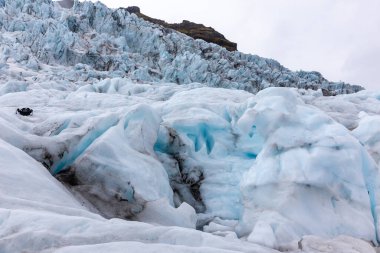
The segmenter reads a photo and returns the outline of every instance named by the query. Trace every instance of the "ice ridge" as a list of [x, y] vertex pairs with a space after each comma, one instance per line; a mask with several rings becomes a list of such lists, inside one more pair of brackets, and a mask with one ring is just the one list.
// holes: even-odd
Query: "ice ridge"
[[[82, 2], [76, 1], [72, 9], [61, 9], [58, 4], [49, 0], [0, 0], [0, 29], [4, 32], [14, 32], [16, 37], [15, 42], [6, 49], [12, 51], [12, 55], [19, 55], [18, 61], [38, 69], [41, 64], [60, 65], [76, 67], [80, 76], [88, 76], [84, 71], [80, 71], [80, 64], [85, 64], [109, 77], [128, 77], [134, 80], [144, 82], [170, 82], [180, 84], [198, 82], [214, 87], [241, 89], [254, 93], [268, 87], [295, 87], [316, 90], [322, 88], [333, 94], [353, 93], [363, 89], [362, 87], [341, 82], [331, 82], [325, 79], [320, 73], [301, 71], [293, 72], [281, 65], [277, 61], [239, 52], [230, 52], [219, 46], [200, 40], [195, 40], [183, 34], [140, 19], [134, 14], [130, 14], [124, 9], [111, 9], [99, 2], [93, 3], [88, 1]], [[98, 72], [98, 78], [104, 78]]]

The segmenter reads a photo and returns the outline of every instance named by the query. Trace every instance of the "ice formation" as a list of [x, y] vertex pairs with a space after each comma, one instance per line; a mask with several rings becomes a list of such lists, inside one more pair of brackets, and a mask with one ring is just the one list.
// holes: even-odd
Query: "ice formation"
[[[315, 73], [291, 72], [274, 61], [237, 52], [231, 53], [221, 48], [148, 23], [122, 10], [112, 10], [99, 3], [75, 2], [74, 9], [64, 9], [52, 1], [0, 0], [0, 252], [122, 252], [127, 248], [134, 252], [276, 252], [286, 250], [293, 252], [376, 252], [372, 246], [379, 243], [380, 184], [378, 171], [380, 160], [380, 93], [361, 91], [355, 94], [324, 97], [320, 89], [316, 91], [293, 88], [271, 87], [254, 94], [266, 86], [290, 86], [321, 88], [344, 93], [356, 91], [357, 87], [327, 82]], [[26, 117], [15, 113], [20, 106], [33, 108], [33, 116]]]
[[[106, 75], [114, 77], [129, 77], [134, 80], [145, 82], [171, 82], [182, 84], [195, 82], [204, 83], [209, 86], [239, 89], [243, 89], [254, 93], [262, 89], [273, 86], [288, 87], [310, 88], [314, 89], [323, 88], [335, 94], [356, 92], [363, 88], [359, 86], [353, 86], [343, 83], [329, 82], [317, 72], [293, 72], [280, 65], [277, 61], [237, 52], [230, 52], [214, 44], [207, 43], [201, 40], [196, 40], [170, 29], [163, 28], [143, 20], [123, 9], [109, 9], [99, 2], [94, 4], [90, 2], [75, 2], [72, 10], [57, 8], [57, 3], [53, 3], [49, 0], [40, 0], [36, 1], [26, 0], [3, 0], [1, 5], [6, 7], [0, 9], [0, 28], [2, 32], [0, 39], [5, 59], [12, 55], [18, 55], [15, 61], [25, 63], [29, 68], [36, 69], [41, 68], [41, 64], [56, 64], [73, 67], [67, 77], [59, 75], [54, 79], [76, 80], [80, 74], [81, 79], [90, 80], [96, 78], [104, 78], [104, 71], [108, 71]], [[92, 70], [83, 69], [83, 64], [88, 65]]]

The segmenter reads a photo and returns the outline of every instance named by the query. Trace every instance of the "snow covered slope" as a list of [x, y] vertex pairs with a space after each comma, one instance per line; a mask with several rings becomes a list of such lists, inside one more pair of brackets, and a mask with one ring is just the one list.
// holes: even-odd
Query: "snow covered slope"
[[[370, 244], [379, 245], [380, 183], [379, 173], [380, 149], [380, 94], [364, 91], [354, 94], [323, 98], [321, 90], [316, 91], [271, 87], [254, 94], [240, 89], [256, 92], [259, 88], [248, 81], [254, 76], [271, 85], [281, 85], [278, 80], [285, 80], [287, 86], [302, 85], [320, 87], [321, 81], [314, 83], [301, 78], [314, 74], [291, 73], [273, 61], [226, 50], [171, 31], [165, 31], [121, 10], [111, 10], [99, 3], [76, 3], [73, 10], [67, 10], [50, 1], [0, 1], [0, 156], [0, 252], [121, 252], [127, 248], [134, 252], [276, 252], [283, 250], [298, 252], [376, 252]], [[20, 106], [34, 109], [33, 115], [25, 117], [15, 113]], [[337, 85], [325, 82], [322, 86], [336, 91]], [[204, 46], [212, 57], [206, 59], [201, 50]], [[343, 86], [343, 93], [354, 91], [351, 86]], [[230, 67], [236, 61], [240, 61], [239, 67]], [[220, 86], [239, 89], [214, 88]], [[177, 48], [175, 55], [170, 49]]]

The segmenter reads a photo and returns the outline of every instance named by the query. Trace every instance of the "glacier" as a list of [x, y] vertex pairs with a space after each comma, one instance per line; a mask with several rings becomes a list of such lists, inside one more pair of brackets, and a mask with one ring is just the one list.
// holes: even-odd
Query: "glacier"
[[[123, 79], [108, 79], [92, 85], [81, 86], [77, 91], [54, 91], [43, 89], [8, 93], [0, 97], [1, 111], [1, 139], [25, 152], [44, 165], [68, 188], [63, 190], [74, 196], [69, 203], [80, 200], [80, 208], [107, 218], [118, 218], [146, 222], [160, 226], [175, 226], [200, 229], [212, 234], [272, 248], [293, 248], [305, 236], [310, 235], [333, 238], [343, 234], [377, 243], [378, 186], [378, 168], [371, 152], [372, 146], [362, 146], [356, 136], [361, 124], [365, 127], [365, 121], [358, 119], [359, 126], [353, 133], [318, 108], [309, 104], [311, 99], [295, 89], [269, 88], [255, 95], [243, 91], [204, 87], [199, 84], [176, 86], [172, 89], [172, 84], [139, 84]], [[33, 117], [23, 117], [13, 112], [21, 101], [28, 101], [35, 111]], [[314, 92], [314, 100], [327, 100], [320, 93]], [[52, 191], [55, 199], [63, 193]], [[41, 165], [46, 177], [51, 176]], [[348, 96], [364, 96], [360, 93]], [[37, 97], [34, 102], [28, 97]]]
[[[126, 248], [134, 252], [374, 252], [379, 243], [380, 183], [379, 179], [380, 153], [380, 93], [365, 91], [358, 86], [329, 82], [316, 72], [292, 72], [275, 61], [238, 52], [229, 52], [222, 48], [149, 23], [122, 9], [109, 9], [101, 3], [75, 2], [73, 9], [65, 9], [50, 0], [0, 0], [0, 252], [124, 252]], [[30, 107], [35, 111], [31, 117], [25, 117], [15, 113], [19, 107]], [[322, 88], [338, 96], [323, 97]]]
[[[140, 19], [134, 14], [130, 14], [124, 9], [110, 9], [101, 3], [81, 2], [76, 1], [72, 10], [57, 8], [58, 3], [53, 3], [49, 0], [40, 0], [36, 1], [24, 0], [8, 1], [4, 0], [4, 8], [0, 8], [0, 28], [2, 32], [0, 39], [2, 45], [3, 59], [7, 59], [11, 55], [17, 55], [16, 62], [23, 62], [28, 68], [37, 69], [42, 68], [42, 64], [71, 66], [67, 76], [59, 74], [54, 77], [55, 81], [83, 79], [89, 81], [96, 79], [104, 79], [104, 75], [115, 77], [128, 77], [138, 82], [171, 82], [179, 84], [186, 84], [195, 82], [204, 83], [208, 86], [241, 89], [255, 93], [265, 88], [274, 86], [285, 87], [293, 87], [313, 89], [324, 88], [332, 94], [352, 93], [364, 89], [357, 85], [350, 85], [342, 82], [336, 83], [326, 80], [320, 73], [303, 71], [293, 72], [280, 65], [277, 61], [238, 52], [230, 52], [214, 44], [207, 43], [202, 40], [194, 40], [187, 36]], [[11, 33], [18, 36], [8, 36]], [[87, 69], [84, 64], [92, 69]]]

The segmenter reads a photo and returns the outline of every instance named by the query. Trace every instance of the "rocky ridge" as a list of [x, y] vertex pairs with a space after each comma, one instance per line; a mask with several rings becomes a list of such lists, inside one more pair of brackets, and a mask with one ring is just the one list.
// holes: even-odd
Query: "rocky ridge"
[[132, 6], [125, 9], [130, 13], [134, 13], [139, 17], [143, 19], [152, 23], [160, 25], [166, 28], [173, 29], [177, 31], [187, 35], [195, 39], [201, 39], [207, 42], [213, 43], [221, 46], [225, 48], [229, 51], [237, 51], [237, 43], [232, 42], [226, 39], [224, 35], [218, 32], [211, 27], [207, 27], [202, 24], [199, 24], [185, 20], [181, 23], [171, 24], [159, 19], [152, 18], [142, 13], [141, 12], [139, 7], [135, 6]]

